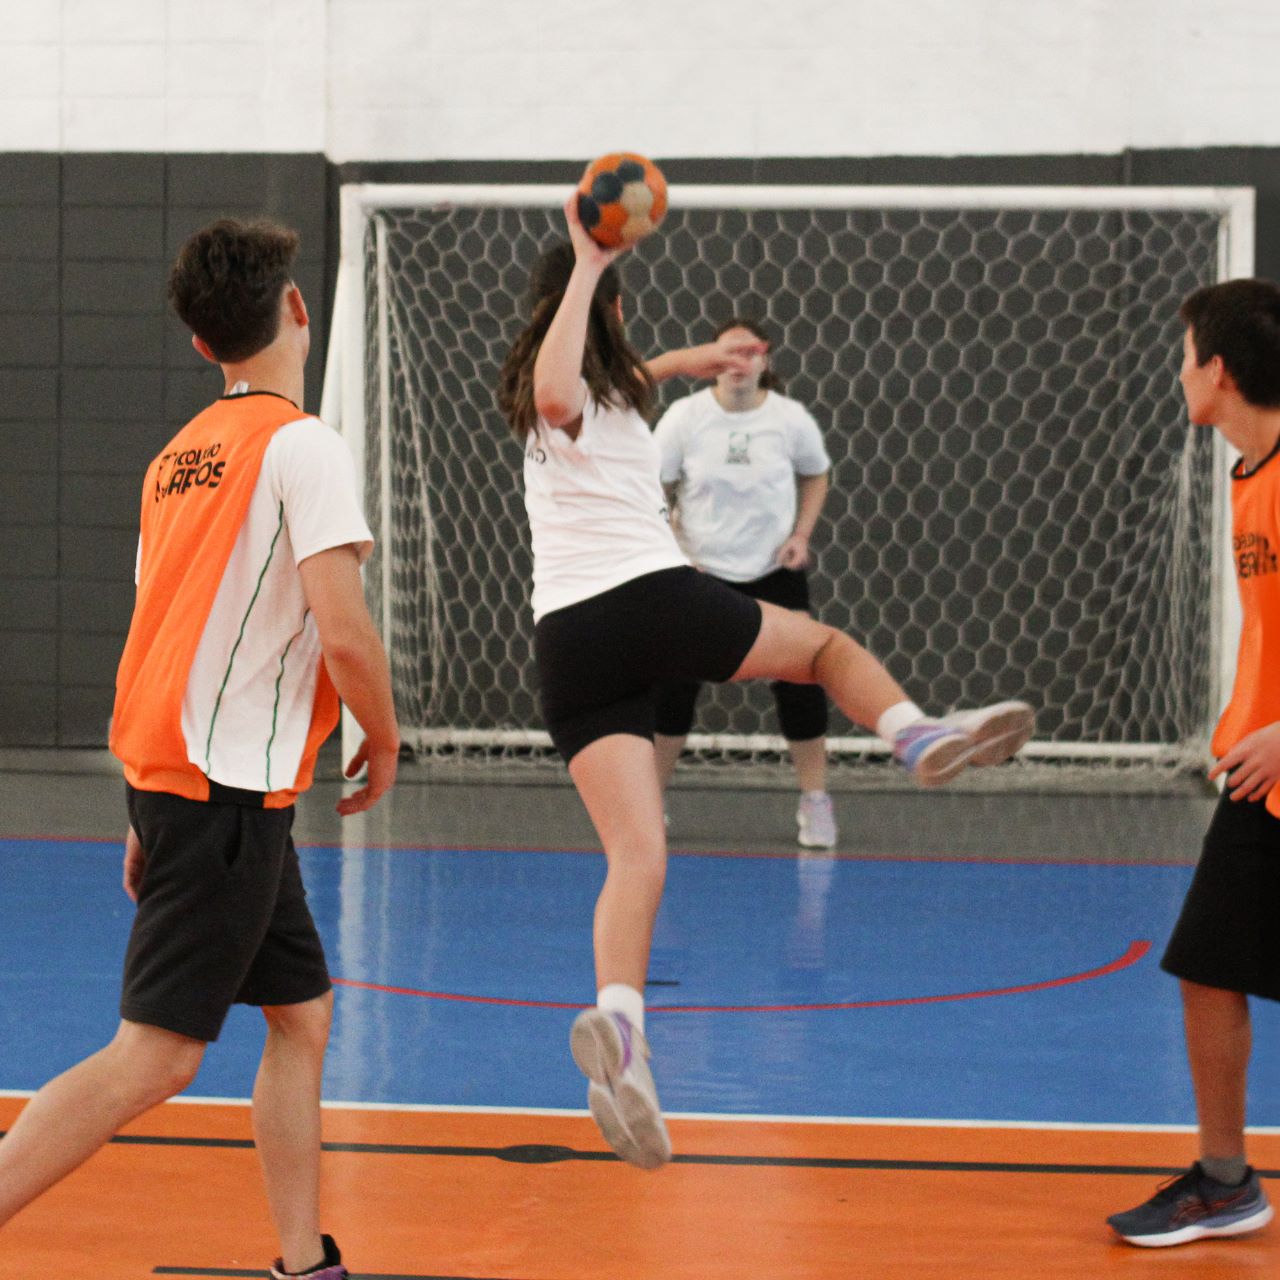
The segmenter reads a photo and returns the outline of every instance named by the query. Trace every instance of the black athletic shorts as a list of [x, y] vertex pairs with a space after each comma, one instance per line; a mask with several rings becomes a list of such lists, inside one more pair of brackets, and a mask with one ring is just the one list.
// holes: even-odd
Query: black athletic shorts
[[[825, 737], [829, 725], [826, 692], [819, 685], [774, 681], [771, 685], [782, 735], [790, 742], [803, 742]], [[810, 613], [808, 577], [804, 570], [780, 568], [758, 579], [738, 583], [717, 578], [731, 589], [755, 599], [795, 611]], [[657, 733], [673, 737], [684, 737], [690, 732], [702, 683], [694, 680], [664, 682], [657, 691], [655, 701], [655, 725]]]
[[758, 636], [762, 617], [759, 604], [715, 579], [688, 566], [652, 572], [580, 602], [544, 615], [535, 626], [534, 647], [544, 718], [556, 748], [567, 763], [583, 748], [601, 737], [622, 733], [653, 739], [655, 686], [674, 679], [725, 682], [736, 673]]
[[1170, 974], [1203, 985], [1280, 1001], [1280, 829], [1280, 820], [1268, 813], [1264, 802], [1232, 801], [1224, 791], [1205, 837], [1200, 860], [1161, 965]]
[[261, 794], [214, 786], [214, 793], [223, 799], [199, 802], [170, 794], [127, 789], [129, 818], [147, 856], [126, 956], [120, 1012], [123, 1019], [159, 1027], [205, 1042], [216, 1040], [232, 1003], [262, 1006], [297, 1004], [323, 995], [331, 986], [320, 939], [310, 913], [291, 834], [294, 808], [263, 810]]

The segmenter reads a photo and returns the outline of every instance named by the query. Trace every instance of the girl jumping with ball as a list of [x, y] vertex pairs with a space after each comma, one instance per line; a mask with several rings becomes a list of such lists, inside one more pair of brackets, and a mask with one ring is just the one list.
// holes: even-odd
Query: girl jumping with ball
[[565, 206], [570, 240], [544, 253], [531, 272], [532, 317], [503, 364], [499, 397], [503, 411], [525, 448], [524, 478], [533, 549], [534, 646], [544, 719], [603, 844], [608, 870], [593, 918], [598, 1005], [579, 1014], [570, 1033], [573, 1058], [588, 1079], [590, 1111], [613, 1151], [633, 1165], [653, 1169], [670, 1159], [671, 1147], [648, 1062], [643, 997], [653, 928], [663, 889], [667, 856], [661, 791], [653, 747], [655, 688], [672, 680], [725, 681], [758, 678], [820, 685], [852, 721], [873, 728], [920, 785], [947, 783], [967, 766], [1001, 764], [1028, 741], [1033, 713], [1022, 701], [927, 718], [873, 656], [850, 637], [806, 615], [748, 597], [690, 566], [669, 526], [659, 475], [659, 453], [646, 421], [656, 383], [673, 376], [712, 379], [729, 369], [746, 369], [765, 346], [752, 334], [733, 329], [714, 342], [644, 359], [630, 346], [623, 332], [617, 250], [603, 249], [582, 229], [575, 194]]

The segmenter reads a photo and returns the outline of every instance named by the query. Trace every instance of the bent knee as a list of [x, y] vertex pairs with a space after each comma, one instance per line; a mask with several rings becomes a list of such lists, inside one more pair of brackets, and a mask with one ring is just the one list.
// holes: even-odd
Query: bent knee
[[107, 1050], [118, 1060], [117, 1078], [123, 1087], [131, 1091], [143, 1105], [154, 1105], [182, 1092], [192, 1084], [201, 1065], [206, 1047], [204, 1042], [158, 1028], [125, 1023]]
[[289, 1005], [263, 1006], [262, 1011], [271, 1031], [289, 1037], [323, 1042], [327, 1040], [332, 1016], [333, 993], [332, 989], [311, 1000]]

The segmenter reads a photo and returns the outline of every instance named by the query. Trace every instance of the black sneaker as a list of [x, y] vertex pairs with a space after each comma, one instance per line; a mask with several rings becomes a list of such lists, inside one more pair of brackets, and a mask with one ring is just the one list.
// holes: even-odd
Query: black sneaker
[[325, 1253], [324, 1259], [317, 1267], [302, 1273], [291, 1273], [284, 1271], [282, 1259], [277, 1258], [270, 1272], [272, 1280], [348, 1280], [349, 1273], [342, 1263], [340, 1251], [331, 1236], [323, 1234], [321, 1238]]
[[1218, 1182], [1208, 1176], [1197, 1162], [1191, 1169], [1161, 1185], [1154, 1197], [1132, 1210], [1110, 1216], [1106, 1221], [1127, 1243], [1147, 1247], [1163, 1247], [1177, 1245], [1208, 1237], [1234, 1236], [1257, 1230], [1270, 1222], [1273, 1212], [1254, 1169], [1248, 1166], [1244, 1182], [1235, 1186]]

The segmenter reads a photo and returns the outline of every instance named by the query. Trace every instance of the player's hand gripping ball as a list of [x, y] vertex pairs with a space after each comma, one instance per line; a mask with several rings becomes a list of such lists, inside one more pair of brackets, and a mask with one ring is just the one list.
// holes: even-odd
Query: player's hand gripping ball
[[667, 211], [667, 191], [665, 179], [659, 169], [644, 156], [626, 152], [605, 155], [588, 166], [579, 185], [578, 206], [579, 218], [583, 226], [597, 243], [608, 249], [627, 248], [656, 229]]

